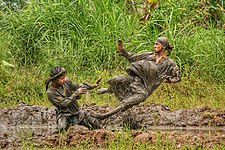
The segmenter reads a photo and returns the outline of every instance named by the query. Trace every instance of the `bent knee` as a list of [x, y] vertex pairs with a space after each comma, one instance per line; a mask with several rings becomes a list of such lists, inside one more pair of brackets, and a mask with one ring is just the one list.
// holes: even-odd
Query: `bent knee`
[[57, 128], [59, 131], [66, 130], [68, 129], [69, 125], [68, 119], [64, 116], [60, 118], [59, 118], [57, 122]]
[[146, 95], [142, 94], [137, 94], [135, 95], [130, 97], [122, 101], [125, 105], [133, 105], [138, 104], [145, 101], [147, 99]]

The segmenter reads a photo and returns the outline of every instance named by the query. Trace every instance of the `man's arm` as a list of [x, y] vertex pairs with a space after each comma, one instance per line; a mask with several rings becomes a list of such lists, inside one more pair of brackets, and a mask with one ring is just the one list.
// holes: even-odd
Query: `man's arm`
[[80, 95], [81, 95], [80, 93], [76, 92], [69, 97], [65, 97], [59, 93], [57, 92], [51, 91], [53, 92], [48, 93], [47, 92], [49, 101], [53, 103], [53, 105], [61, 107], [67, 107], [75, 100], [80, 99]]
[[86, 88], [87, 90], [91, 90], [99, 86], [99, 84], [102, 79], [103, 78], [98, 78], [100, 79], [96, 80], [94, 84], [91, 84], [87, 82], [84, 82], [82, 86]]
[[143, 52], [145, 53], [140, 53], [136, 54], [132, 53], [128, 53], [127, 57], [125, 58], [127, 58], [129, 62], [134, 62], [146, 59], [154, 53], [152, 52]]
[[154, 53], [152, 52], [147, 52], [136, 54], [128, 52], [124, 49], [123, 42], [120, 40], [118, 40], [118, 48], [117, 53], [119, 53], [119, 55], [124, 57], [130, 62], [134, 62], [142, 60], [147, 58]]
[[172, 67], [172, 69], [171, 74], [169, 78], [165, 78], [167, 79], [163, 82], [168, 83], [176, 83], [181, 81], [180, 73], [179, 69], [177, 65], [174, 66], [176, 67]]

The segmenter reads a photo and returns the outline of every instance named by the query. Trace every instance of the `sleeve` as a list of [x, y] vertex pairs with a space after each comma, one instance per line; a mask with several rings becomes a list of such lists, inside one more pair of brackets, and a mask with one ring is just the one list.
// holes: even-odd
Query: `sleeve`
[[81, 87], [82, 85], [77, 84], [79, 83], [73, 82], [68, 78], [66, 80], [68, 83], [70, 87], [73, 91], [75, 91]]
[[65, 107], [69, 106], [71, 103], [77, 99], [79, 99], [80, 96], [75, 93], [73, 94], [69, 97], [65, 97], [65, 96], [53, 91], [54, 92], [49, 92], [47, 93], [49, 101], [52, 102], [52, 103], [54, 106]]
[[170, 82], [168, 83], [176, 83], [181, 81], [180, 73], [179, 68], [174, 62], [171, 66], [171, 68], [169, 72], [168, 78], [166, 79]]
[[120, 52], [120, 55], [124, 57], [130, 62], [134, 62], [146, 59], [150, 56], [153, 55], [153, 52], [149, 52], [139, 53], [137, 54], [124, 51], [126, 52], [121, 54]]

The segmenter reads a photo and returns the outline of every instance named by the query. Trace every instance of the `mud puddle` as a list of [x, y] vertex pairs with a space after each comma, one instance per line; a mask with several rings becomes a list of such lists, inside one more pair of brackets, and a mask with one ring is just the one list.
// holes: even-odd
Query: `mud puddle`
[[[210, 148], [216, 145], [225, 145], [225, 110], [221, 109], [214, 109], [206, 107], [199, 107], [184, 109], [170, 110], [167, 106], [159, 104], [142, 104], [134, 107], [125, 112], [121, 112], [103, 121], [103, 129], [93, 130], [89, 130], [82, 126], [76, 125], [72, 126], [66, 134], [64, 144], [67, 146], [76, 146], [81, 140], [89, 141], [87, 140], [93, 141], [97, 145], [103, 146], [119, 132], [123, 133], [123, 129], [130, 128], [130, 133], [133, 138], [134, 142], [148, 142], [152, 143], [157, 142], [158, 133], [165, 141], [168, 140], [175, 144], [177, 148], [181, 147], [183, 145], [191, 145], [194, 143], [200, 143], [203, 147]], [[47, 107], [35, 105], [27, 105], [23, 104], [16, 107], [0, 108], [0, 141], [1, 149], [6, 149], [19, 147], [23, 145], [23, 141], [32, 140], [32, 144], [36, 147], [43, 147], [45, 146], [54, 147], [58, 146], [61, 142], [58, 134], [53, 133], [56, 127], [55, 124], [56, 120], [54, 107]], [[106, 106], [98, 106], [93, 104], [88, 106], [82, 106], [82, 109], [88, 110], [90, 113], [95, 112], [99, 112], [101, 113], [106, 112], [112, 109], [112, 107]]]

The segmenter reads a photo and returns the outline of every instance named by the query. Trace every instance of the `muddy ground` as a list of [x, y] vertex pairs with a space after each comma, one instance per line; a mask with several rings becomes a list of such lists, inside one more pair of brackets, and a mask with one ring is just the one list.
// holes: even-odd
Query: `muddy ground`
[[[90, 130], [82, 126], [76, 125], [72, 126], [66, 134], [62, 135], [51, 132], [55, 130], [56, 119], [54, 107], [48, 107], [36, 105], [31, 105], [21, 104], [16, 107], [0, 108], [0, 149], [15, 149], [24, 145], [24, 142], [31, 141], [31, 143], [34, 147], [41, 148], [46, 146], [50, 147], [67, 146], [75, 146], [84, 140], [95, 148], [103, 147], [108, 144], [111, 143], [115, 136], [119, 134], [127, 134], [124, 129], [130, 128], [130, 136], [132, 137], [133, 143], [144, 142], [151, 144], [158, 142], [160, 137], [161, 144], [168, 143], [172, 144], [177, 148], [187, 145], [199, 146], [205, 148], [212, 148], [218, 145], [225, 147], [225, 109], [214, 109], [206, 107], [199, 107], [184, 109], [170, 110], [170, 108], [164, 105], [158, 104], [141, 104], [130, 109], [124, 112], [121, 112], [103, 121], [102, 120], [103, 127], [102, 129]], [[101, 112], [99, 113], [107, 112], [113, 108], [109, 106], [97, 106], [95, 103], [88, 106], [82, 106], [81, 108], [90, 112]]]

